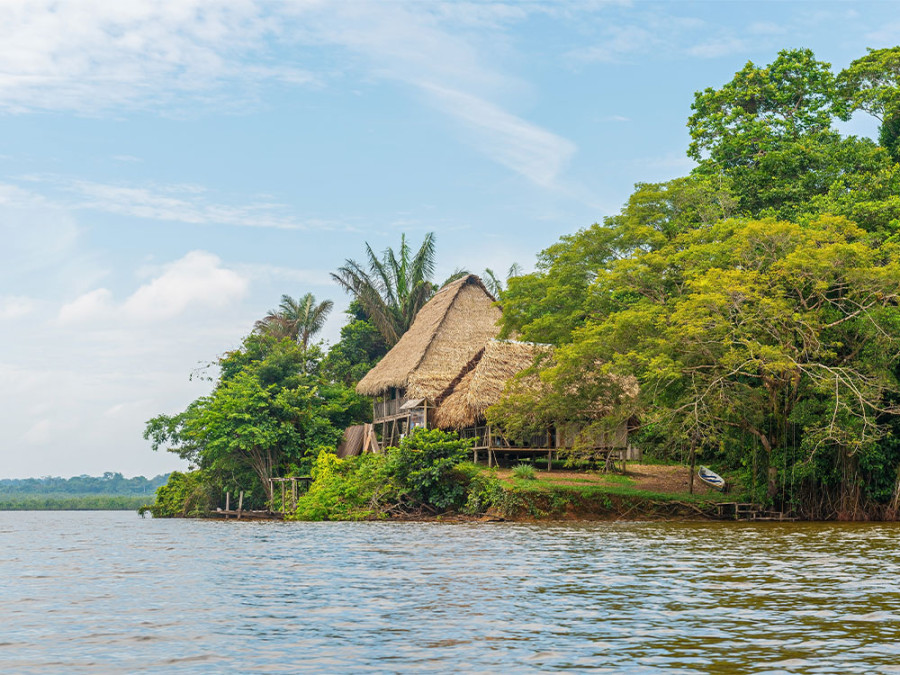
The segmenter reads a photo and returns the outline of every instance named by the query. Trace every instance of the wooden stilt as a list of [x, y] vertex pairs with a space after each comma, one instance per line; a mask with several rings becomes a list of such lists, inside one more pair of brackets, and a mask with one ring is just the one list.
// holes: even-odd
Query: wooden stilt
[[242, 489], [239, 494], [239, 500], [237, 516], [238, 521], [241, 517], [242, 513], [242, 505], [244, 496], [244, 492]]
[[690, 454], [690, 494], [694, 494], [694, 485], [695, 463], [695, 441], [692, 439]]
[[230, 509], [230, 493], [228, 490], [226, 493], [226, 503], [225, 510], [227, 513]]
[[552, 469], [552, 449], [550, 449], [549, 451], [548, 449], [547, 464], [547, 470], [549, 473]]
[[296, 479], [292, 479], [291, 483], [292, 485], [292, 511], [296, 511], [297, 501], [297, 483]]

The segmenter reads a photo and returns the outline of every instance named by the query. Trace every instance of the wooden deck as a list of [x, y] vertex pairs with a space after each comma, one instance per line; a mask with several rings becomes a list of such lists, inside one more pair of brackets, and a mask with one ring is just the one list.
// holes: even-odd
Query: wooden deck
[[762, 505], [751, 503], [727, 502], [715, 503], [718, 518], [725, 520], [758, 521], [782, 521], [789, 522], [796, 521], [797, 518], [786, 513], [767, 509]]

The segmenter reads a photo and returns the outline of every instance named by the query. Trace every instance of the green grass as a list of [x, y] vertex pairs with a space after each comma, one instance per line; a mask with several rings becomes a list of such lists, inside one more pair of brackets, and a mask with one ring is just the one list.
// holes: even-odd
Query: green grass
[[624, 497], [634, 497], [648, 499], [656, 501], [673, 501], [699, 503], [718, 501], [722, 498], [718, 493], [703, 495], [684, 493], [657, 492], [633, 488], [634, 479], [624, 476], [617, 476], [617, 480], [603, 483], [583, 481], [576, 484], [560, 484], [540, 478], [533, 481], [514, 481], [513, 489], [519, 492], [542, 493], [569, 493], [583, 497], [598, 497], [604, 495], [612, 495]]

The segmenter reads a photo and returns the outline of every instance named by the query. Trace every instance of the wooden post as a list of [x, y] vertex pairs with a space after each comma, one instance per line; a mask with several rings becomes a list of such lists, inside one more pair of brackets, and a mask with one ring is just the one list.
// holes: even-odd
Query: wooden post
[[239, 502], [238, 506], [237, 519], [241, 519], [242, 510], [242, 506], [244, 494], [244, 490], [241, 490], [239, 494]]
[[694, 484], [695, 462], [695, 441], [692, 437], [691, 445], [690, 458], [690, 494], [694, 494]]
[[226, 505], [225, 510], [227, 513], [230, 509], [230, 491], [226, 491]]
[[297, 482], [296, 478], [292, 478], [292, 507], [292, 511], [296, 510], [297, 502]]
[[284, 480], [281, 481], [281, 485], [282, 498], [281, 505], [281, 513], [284, 514], [285, 512], [285, 499], [286, 485]]
[[548, 449], [547, 464], [547, 470], [549, 473], [552, 469], [552, 449]]

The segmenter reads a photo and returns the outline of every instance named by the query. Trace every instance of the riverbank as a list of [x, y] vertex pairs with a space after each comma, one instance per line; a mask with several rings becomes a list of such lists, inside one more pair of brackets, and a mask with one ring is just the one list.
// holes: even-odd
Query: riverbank
[[730, 501], [729, 497], [711, 489], [695, 478], [692, 493], [690, 473], [688, 467], [629, 463], [625, 473], [611, 473], [564, 471], [536, 471], [533, 479], [517, 478], [513, 469], [497, 469], [492, 472], [505, 488], [502, 500], [487, 516], [501, 516], [506, 519], [527, 521], [547, 519], [560, 520], [661, 520], [708, 519], [720, 517], [719, 503]]

